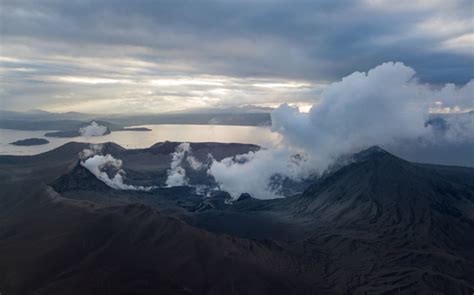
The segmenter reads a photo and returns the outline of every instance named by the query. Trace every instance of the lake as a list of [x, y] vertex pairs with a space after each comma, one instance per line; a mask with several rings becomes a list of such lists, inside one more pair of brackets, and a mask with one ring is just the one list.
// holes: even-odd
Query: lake
[[[62, 138], [45, 137], [44, 134], [52, 130], [36, 131], [27, 131], [4, 129], [0, 129], [0, 154], [7, 155], [30, 155], [42, 153], [53, 149], [71, 141], [97, 143], [110, 142], [114, 142], [128, 149], [141, 148], [146, 148], [158, 142], [168, 141], [191, 142], [222, 142], [247, 143], [256, 144], [265, 147], [269, 147], [279, 141], [280, 137], [278, 134], [271, 132], [270, 127], [244, 126], [214, 125], [142, 125], [129, 127], [146, 127], [153, 131], [115, 131], [107, 135], [95, 137], [84, 137]], [[45, 145], [31, 146], [18, 146], [12, 145], [9, 143], [28, 138], [44, 138], [51, 142]]]

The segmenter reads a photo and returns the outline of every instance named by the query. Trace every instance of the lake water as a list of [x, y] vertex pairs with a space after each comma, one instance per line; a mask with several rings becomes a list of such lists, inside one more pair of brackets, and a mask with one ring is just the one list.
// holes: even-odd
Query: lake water
[[[128, 149], [139, 148], [146, 148], [158, 142], [168, 141], [191, 142], [222, 142], [247, 143], [256, 144], [264, 147], [268, 147], [279, 141], [279, 135], [273, 132], [267, 127], [241, 126], [215, 125], [144, 125], [132, 127], [146, 127], [153, 131], [116, 131], [104, 136], [94, 137], [57, 138], [49, 137], [45, 137], [44, 134], [52, 130], [38, 131], [25, 131], [5, 129], [0, 129], [0, 154], [15, 155], [29, 155], [42, 153], [53, 149], [71, 141], [97, 143], [110, 142], [114, 142]], [[44, 138], [51, 142], [49, 144], [33, 146], [18, 146], [12, 145], [9, 143], [19, 140], [29, 138]]]

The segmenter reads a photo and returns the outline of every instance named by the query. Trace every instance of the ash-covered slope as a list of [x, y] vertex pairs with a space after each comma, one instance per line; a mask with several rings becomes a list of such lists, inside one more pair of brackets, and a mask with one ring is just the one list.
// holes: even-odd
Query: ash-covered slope
[[344, 167], [310, 187], [294, 203], [298, 215], [311, 215], [323, 222], [327, 222], [340, 226], [367, 227], [375, 225], [384, 226], [398, 224], [411, 227], [432, 223], [436, 221], [436, 216], [457, 218], [466, 223], [471, 217], [474, 200], [474, 184], [457, 179], [451, 179], [433, 169], [405, 161], [377, 147], [356, 154], [354, 163]]
[[398, 158], [379, 148], [374, 147], [356, 155], [355, 162], [340, 169], [306, 190], [303, 195], [291, 201], [289, 206], [296, 216], [309, 218], [314, 224], [313, 236], [303, 243], [328, 254], [328, 270], [326, 280], [334, 282], [336, 290], [355, 293], [374, 292], [379, 294], [384, 292], [395, 293], [402, 291], [407, 292], [453, 294], [469, 294], [474, 288], [474, 187], [468, 176], [461, 177], [464, 168], [451, 168], [447, 175], [440, 169], [411, 163]]
[[60, 193], [63, 192], [77, 190], [82, 190], [100, 192], [106, 192], [112, 190], [108, 186], [80, 164], [79, 160], [72, 170], [66, 174], [64, 174], [55, 180], [50, 184], [55, 190], [55, 191]]
[[285, 253], [277, 243], [271, 242], [262, 243], [213, 234], [187, 225], [175, 219], [163, 216], [154, 209], [143, 205], [135, 204], [102, 207], [91, 202], [65, 199], [48, 187], [39, 185], [15, 204], [15, 211], [0, 212], [0, 287], [7, 294], [288, 294], [294, 292], [301, 294], [311, 294], [311, 290], [316, 290], [315, 282], [297, 275], [301, 259]]
[[[114, 190], [103, 183], [77, 162], [77, 153], [89, 145], [71, 144], [51, 152], [31, 157], [0, 157], [0, 184], [4, 191], [0, 203], [0, 288], [9, 294], [37, 293], [42, 294], [102, 294], [106, 293], [173, 294], [421, 294], [473, 294], [474, 284], [474, 169], [411, 163], [396, 157], [376, 146], [355, 155], [345, 166], [337, 167], [312, 185], [301, 195], [290, 198], [264, 201], [246, 198], [232, 204], [224, 204], [222, 195], [211, 198], [196, 195], [190, 188], [180, 187], [141, 191]], [[143, 150], [127, 150], [113, 144], [105, 144], [102, 151], [123, 160], [128, 183], [147, 175], [152, 170], [166, 170], [178, 143], [166, 142]], [[249, 145], [191, 144], [194, 157], [204, 162], [210, 150], [222, 149], [222, 157], [255, 148]]]

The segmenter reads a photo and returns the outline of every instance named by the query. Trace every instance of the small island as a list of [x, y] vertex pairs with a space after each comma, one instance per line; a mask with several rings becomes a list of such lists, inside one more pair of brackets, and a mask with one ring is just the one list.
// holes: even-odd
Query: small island
[[121, 130], [124, 131], [152, 131], [152, 130], [146, 127], [128, 127], [130, 128], [125, 127]]
[[79, 137], [81, 134], [76, 130], [72, 130], [68, 131], [58, 131], [45, 133], [44, 136], [49, 137], [67, 138], [72, 137]]
[[48, 144], [49, 142], [48, 140], [40, 138], [27, 138], [29, 139], [19, 140], [11, 143], [9, 144], [20, 146], [28, 146], [41, 145]]

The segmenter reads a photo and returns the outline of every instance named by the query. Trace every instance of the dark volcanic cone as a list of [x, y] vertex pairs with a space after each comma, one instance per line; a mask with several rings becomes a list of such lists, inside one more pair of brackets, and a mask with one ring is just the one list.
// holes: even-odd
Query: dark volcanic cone
[[105, 183], [100, 180], [87, 169], [80, 164], [80, 161], [78, 161], [74, 168], [68, 173], [61, 176], [52, 182], [50, 186], [54, 188], [55, 191], [60, 192], [64, 192], [78, 190], [84, 190], [102, 192], [108, 191], [111, 189]]
[[[295, 203], [297, 215], [312, 215], [320, 222], [327, 223], [334, 227], [339, 227], [370, 230], [386, 234], [413, 234], [413, 239], [426, 241], [431, 240], [435, 245], [452, 248], [467, 244], [474, 245], [474, 225], [471, 211], [474, 206], [474, 190], [472, 186], [462, 182], [454, 181], [430, 169], [403, 160], [379, 148], [371, 148], [356, 155], [357, 161], [339, 170], [322, 181], [309, 188]], [[466, 232], [473, 233], [470, 237], [466, 237]]]
[[472, 204], [474, 199], [474, 191], [471, 186], [461, 182], [453, 181], [434, 171], [401, 159], [379, 148], [375, 147], [357, 154], [355, 163], [346, 166], [307, 189], [298, 201], [298, 214], [313, 214], [320, 217], [324, 216], [325, 221], [345, 226], [354, 226], [370, 224], [377, 224], [384, 225], [391, 224], [418, 225], [429, 222], [432, 214], [460, 218], [465, 215], [462, 208], [464, 203]]
[[[379, 148], [374, 147], [355, 155], [355, 162], [340, 169], [306, 190], [303, 195], [292, 202], [291, 206], [297, 216], [309, 218], [318, 226], [310, 243], [323, 251], [330, 251], [332, 272], [328, 276], [328, 280], [337, 277], [338, 284], [348, 286], [340, 289], [341, 292], [354, 291], [363, 293], [373, 291], [377, 293], [406, 291], [423, 293], [427, 290], [453, 294], [466, 294], [473, 288], [474, 276], [474, 223], [473, 219], [474, 193], [472, 183], [467, 183], [458, 178], [444, 175], [438, 170], [405, 161]], [[350, 276], [352, 282], [346, 281]]]

